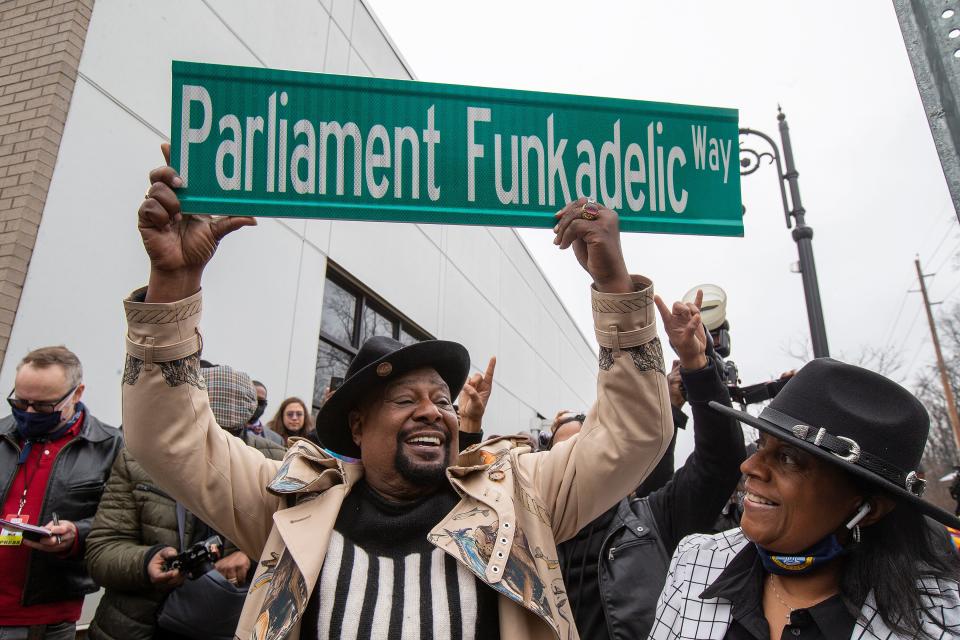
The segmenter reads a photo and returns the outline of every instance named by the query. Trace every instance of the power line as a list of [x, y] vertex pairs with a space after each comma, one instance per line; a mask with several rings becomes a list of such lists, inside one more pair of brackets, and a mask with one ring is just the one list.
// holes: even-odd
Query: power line
[[908, 341], [910, 337], [922, 310], [923, 310], [923, 306], [917, 308], [917, 310], [909, 327], [901, 342], [903, 348], [905, 349], [907, 346], [906, 342]]
[[960, 283], [956, 285], [943, 297], [945, 301], [950, 298], [950, 296], [958, 290], [960, 290]]
[[[944, 215], [943, 217], [935, 216], [930, 226], [925, 234], [920, 246], [918, 253], [924, 253], [923, 249], [929, 240], [941, 235], [941, 245], [944, 238], [949, 236], [949, 229], [956, 221], [954, 215]], [[940, 247], [939, 244], [930, 257], [932, 259]]]
[[890, 340], [891, 340], [904, 310], [909, 296], [910, 291], [905, 289], [899, 309], [892, 324], [889, 329], [884, 335], [886, 336], [882, 344], [889, 344]]
[[905, 369], [906, 374], [908, 375], [912, 372], [914, 364], [922, 351], [922, 347], [926, 344], [927, 340], [924, 338], [914, 351], [914, 355], [909, 364]]
[[939, 242], [934, 250], [927, 259], [928, 263], [934, 260], [946, 241], [950, 238], [952, 234], [949, 231], [945, 230]]
[[[934, 270], [934, 274], [939, 273], [944, 266], [949, 260], [955, 256], [958, 250], [960, 250], [960, 242], [955, 243], [950, 251], [948, 251], [944, 258]], [[932, 261], [932, 255], [929, 261]]]

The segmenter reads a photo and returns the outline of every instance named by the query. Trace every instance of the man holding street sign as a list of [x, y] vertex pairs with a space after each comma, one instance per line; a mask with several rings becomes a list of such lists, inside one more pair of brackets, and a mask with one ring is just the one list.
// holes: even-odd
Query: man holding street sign
[[589, 411], [581, 435], [547, 452], [532, 453], [525, 439], [498, 437], [457, 454], [457, 418], [451, 403], [469, 373], [469, 356], [459, 344], [433, 340], [406, 347], [387, 338], [373, 338], [362, 347], [345, 380], [318, 417], [318, 435], [337, 457], [305, 440], [295, 441], [281, 465], [231, 441], [215, 424], [199, 376], [201, 275], [221, 239], [254, 219], [183, 216], [176, 189], [184, 182], [168, 165], [151, 172], [152, 183], [139, 212], [139, 229], [152, 266], [148, 285], [125, 302], [128, 327], [123, 409], [127, 443], [134, 455], [167, 492], [259, 561], [237, 632], [239, 638], [343, 637], [358, 630], [369, 637], [577, 639], [556, 556], [556, 546], [638, 485], [653, 468], [670, 441], [672, 428], [662, 355], [654, 321], [652, 284], [645, 277], [628, 275], [620, 248], [617, 213], [584, 198], [566, 205], [554, 218], [557, 245], [570, 248], [593, 279], [592, 295], [597, 339], [601, 346], [596, 405]]

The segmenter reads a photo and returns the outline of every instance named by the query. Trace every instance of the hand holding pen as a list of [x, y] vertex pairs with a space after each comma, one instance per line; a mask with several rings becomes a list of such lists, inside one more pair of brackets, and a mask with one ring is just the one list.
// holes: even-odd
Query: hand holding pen
[[78, 530], [76, 524], [67, 520], [60, 520], [58, 514], [53, 513], [51, 521], [44, 526], [50, 531], [51, 535], [35, 541], [24, 539], [22, 544], [42, 552], [64, 555], [71, 552], [78, 536]]

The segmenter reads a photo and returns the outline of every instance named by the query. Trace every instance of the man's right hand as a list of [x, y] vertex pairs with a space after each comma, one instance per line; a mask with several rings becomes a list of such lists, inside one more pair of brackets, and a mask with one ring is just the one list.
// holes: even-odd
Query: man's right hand
[[173, 569], [164, 571], [163, 566], [166, 561], [175, 558], [178, 554], [177, 550], [172, 547], [165, 547], [154, 554], [147, 564], [147, 572], [150, 582], [160, 587], [167, 587], [171, 588], [181, 585], [185, 580], [185, 576], [177, 569]]
[[183, 186], [182, 180], [169, 163], [170, 144], [163, 143], [161, 149], [167, 164], [150, 172], [149, 179], [151, 184], [139, 209], [138, 216], [138, 227], [151, 264], [151, 273], [145, 302], [172, 302], [191, 296], [199, 290], [203, 269], [212, 257], [221, 239], [231, 232], [243, 226], [256, 225], [256, 219], [249, 217], [214, 217], [203, 215], [184, 216], [174, 189]]

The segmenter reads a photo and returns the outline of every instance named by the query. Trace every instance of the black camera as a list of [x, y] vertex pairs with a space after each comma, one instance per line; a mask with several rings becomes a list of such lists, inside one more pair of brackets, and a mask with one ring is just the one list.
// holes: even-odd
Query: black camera
[[177, 569], [191, 580], [195, 580], [213, 569], [213, 564], [222, 557], [223, 542], [220, 536], [214, 535], [205, 540], [195, 543], [172, 559], [164, 563], [163, 570], [167, 571]]

